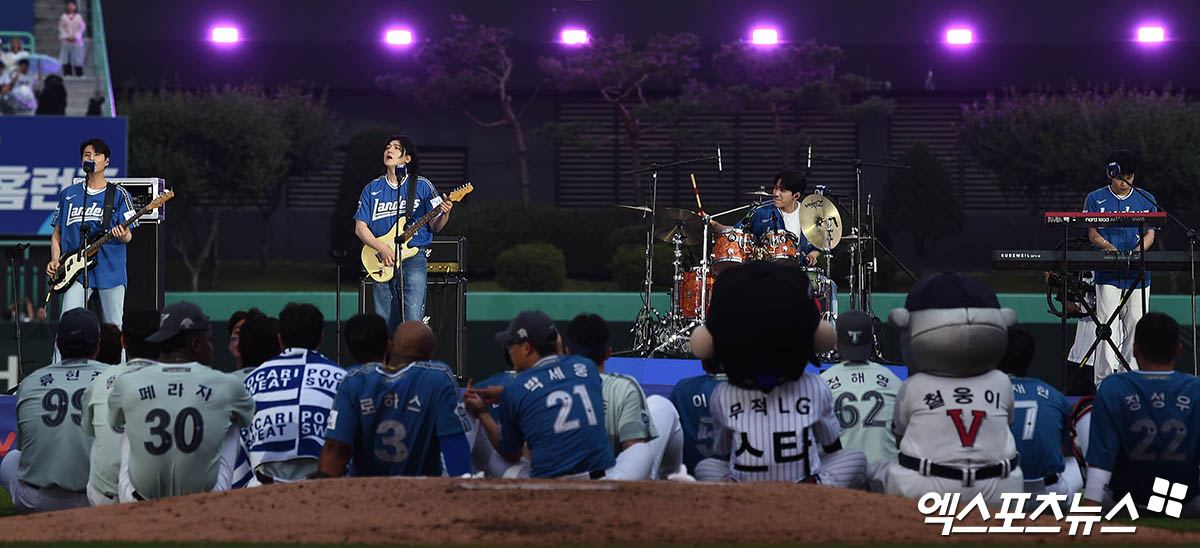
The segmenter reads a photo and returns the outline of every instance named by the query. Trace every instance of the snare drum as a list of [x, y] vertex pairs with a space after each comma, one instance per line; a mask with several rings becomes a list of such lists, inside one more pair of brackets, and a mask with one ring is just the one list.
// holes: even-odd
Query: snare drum
[[764, 233], [761, 239], [760, 250], [760, 254], [762, 259], [777, 262], [794, 262], [798, 260], [798, 240], [795, 235], [785, 230], [777, 230]]
[[[701, 309], [700, 298], [700, 287], [699, 282], [700, 268], [693, 268], [683, 273], [679, 286], [680, 290], [679, 306], [681, 316], [685, 318], [699, 318]], [[705, 281], [704, 310], [706, 311], [711, 298], [713, 284], [716, 276], [710, 271]]]
[[750, 260], [754, 247], [752, 243], [752, 236], [740, 228], [729, 228], [719, 232], [716, 237], [713, 249], [712, 272], [719, 273], [731, 267], [740, 265]]

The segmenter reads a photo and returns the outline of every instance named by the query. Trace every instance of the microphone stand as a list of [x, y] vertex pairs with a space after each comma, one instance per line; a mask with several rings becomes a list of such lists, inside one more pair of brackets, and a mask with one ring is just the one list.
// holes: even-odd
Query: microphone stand
[[[394, 238], [393, 243], [394, 259], [392, 280], [388, 282], [398, 289], [396, 298], [400, 300], [400, 316], [399, 320], [395, 322], [397, 326], [405, 321], [404, 316], [404, 279], [402, 266], [401, 247], [403, 243], [403, 231], [400, 230], [399, 223], [402, 213], [400, 208], [401, 196], [403, 189], [403, 185], [407, 178], [407, 167], [404, 179], [401, 179], [396, 173], [397, 183], [397, 193], [395, 201], [396, 205], [396, 222], [397, 232]], [[391, 311], [389, 311], [389, 319], [391, 316]], [[398, 167], [393, 171], [398, 171]]]
[[[88, 244], [87, 240], [90, 229], [82, 220], [80, 223], [80, 233], [81, 235], [79, 252], [84, 266], [82, 279], [83, 289], [83, 303], [82, 307], [86, 309], [89, 298], [89, 291], [90, 287], [89, 282], [89, 269], [87, 265], [87, 256], [82, 254]], [[86, 197], [85, 199], [85, 208], [86, 206]]]
[[[17, 268], [18, 255], [24, 258], [25, 251], [31, 246], [27, 244], [18, 244], [13, 248], [9, 250], [9, 255], [12, 271], [11, 283], [12, 287], [14, 308], [15, 313], [14, 320], [14, 338], [16, 342], [17, 352], [17, 386], [24, 377], [23, 372], [24, 359], [23, 361], [22, 323], [20, 315], [20, 303], [18, 295]], [[16, 387], [8, 387], [12, 389]]]
[[341, 272], [343, 263], [347, 253], [344, 249], [333, 249], [332, 256], [335, 263], [336, 275], [335, 309], [336, 311], [336, 357], [335, 363], [341, 366], [342, 334], [341, 299], [340, 301], [342, 283], [341, 282]]

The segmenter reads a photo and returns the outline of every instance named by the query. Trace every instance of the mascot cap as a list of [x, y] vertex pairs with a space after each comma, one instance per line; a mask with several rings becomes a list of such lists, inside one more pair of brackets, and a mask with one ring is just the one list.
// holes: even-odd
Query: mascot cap
[[943, 272], [920, 279], [912, 288], [905, 302], [905, 308], [910, 312], [931, 309], [966, 308], [1000, 308], [1000, 304], [994, 291], [984, 281], [955, 272]]

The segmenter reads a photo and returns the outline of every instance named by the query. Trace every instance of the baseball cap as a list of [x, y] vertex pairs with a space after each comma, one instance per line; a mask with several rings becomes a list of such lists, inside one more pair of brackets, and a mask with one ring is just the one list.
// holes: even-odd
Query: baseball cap
[[495, 334], [495, 340], [502, 344], [514, 344], [528, 342], [538, 344], [553, 343], [557, 341], [558, 333], [553, 320], [546, 314], [538, 310], [523, 310], [508, 325], [506, 329]]
[[940, 272], [918, 280], [912, 287], [906, 299], [905, 308], [911, 312], [930, 309], [965, 308], [1000, 308], [1000, 304], [994, 290], [981, 280], [955, 272]]
[[860, 310], [851, 310], [839, 316], [837, 320], [837, 346], [838, 352], [844, 360], [855, 361], [869, 361], [873, 348], [873, 321], [870, 315]]
[[60, 319], [57, 337], [59, 341], [68, 342], [79, 342], [86, 345], [96, 345], [100, 338], [100, 324], [97, 316], [92, 311], [85, 308], [75, 308], [64, 313]]
[[167, 306], [163, 309], [159, 329], [144, 340], [151, 343], [161, 343], [184, 331], [203, 331], [211, 328], [208, 318], [196, 304], [184, 301], [180, 301]]

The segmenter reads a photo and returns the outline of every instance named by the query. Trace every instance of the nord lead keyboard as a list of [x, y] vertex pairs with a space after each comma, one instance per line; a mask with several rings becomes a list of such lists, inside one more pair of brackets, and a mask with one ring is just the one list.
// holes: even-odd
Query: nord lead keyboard
[[[1062, 251], [1056, 250], [993, 250], [993, 270], [1039, 270], [1054, 271], [1062, 269]], [[1136, 271], [1140, 269], [1141, 257], [1140, 253], [1096, 251], [1070, 251], [1067, 258], [1069, 270], [1075, 271], [1092, 270], [1115, 271]], [[1145, 254], [1146, 269], [1150, 271], [1186, 271], [1190, 269], [1187, 251], [1150, 251]]]
[[1165, 222], [1166, 216], [1165, 212], [1135, 212], [1121, 213], [1111, 212], [1105, 213], [1083, 212], [1045, 212], [1045, 225], [1050, 226], [1059, 226], [1066, 225], [1086, 227], [1093, 226], [1138, 226], [1144, 224], [1148, 228], [1160, 228]]

